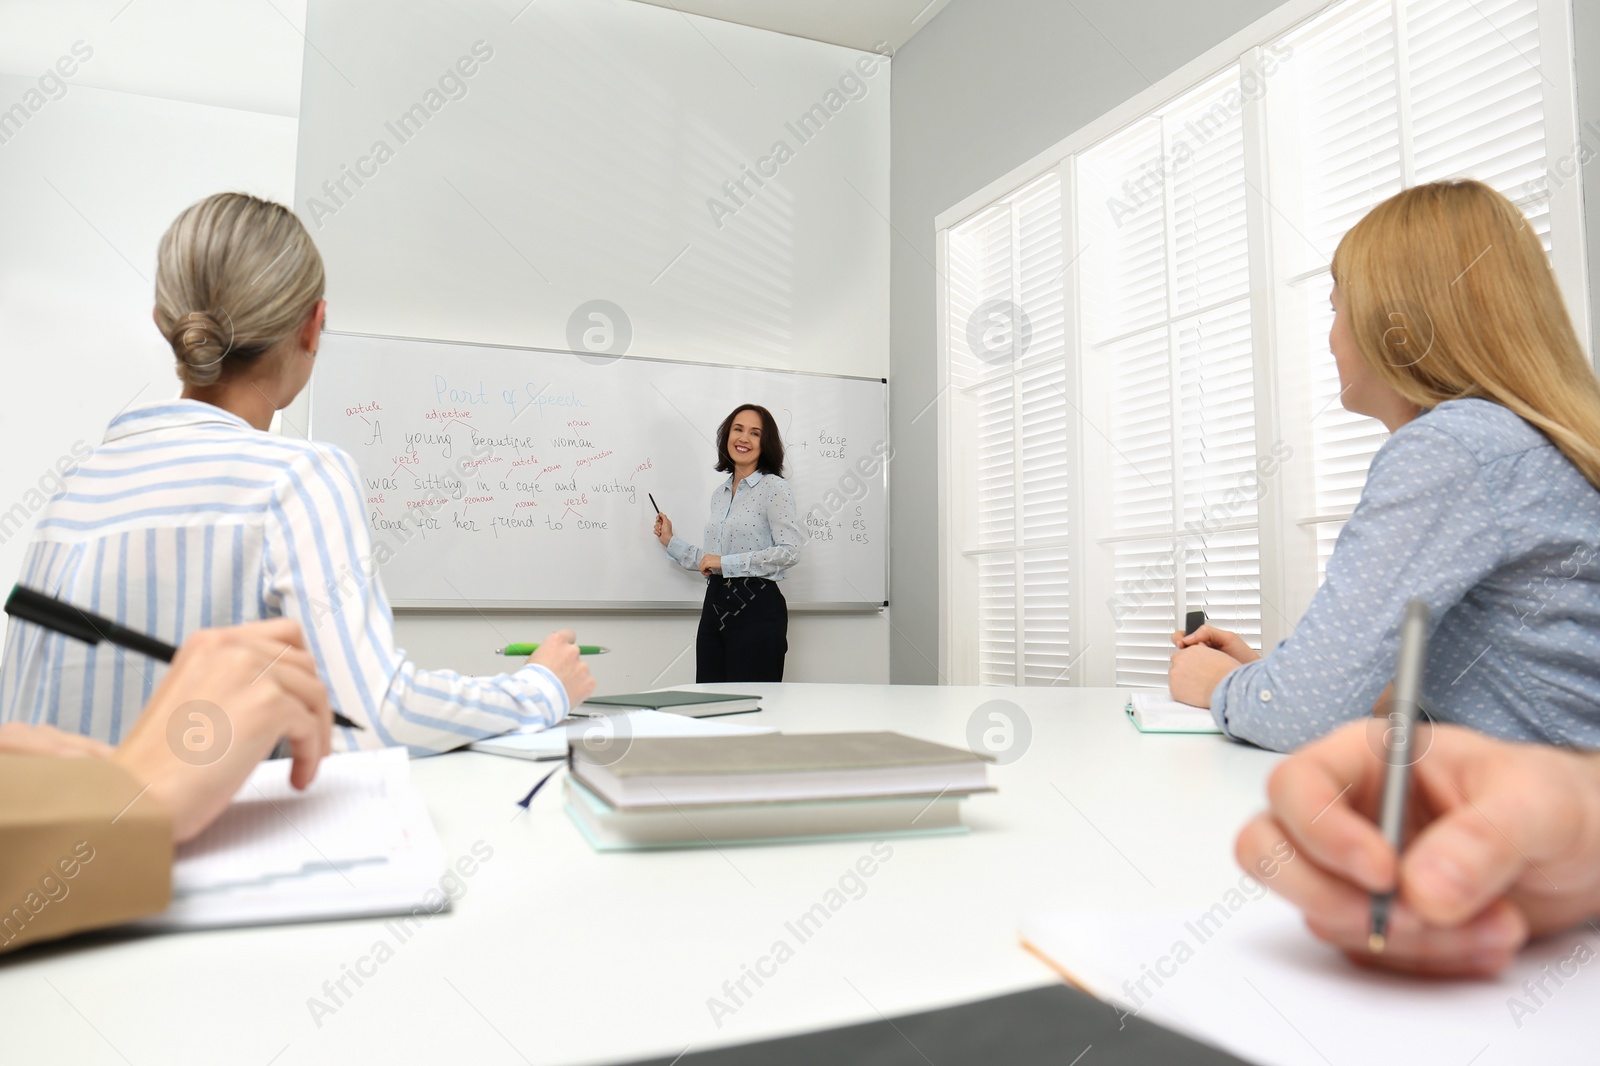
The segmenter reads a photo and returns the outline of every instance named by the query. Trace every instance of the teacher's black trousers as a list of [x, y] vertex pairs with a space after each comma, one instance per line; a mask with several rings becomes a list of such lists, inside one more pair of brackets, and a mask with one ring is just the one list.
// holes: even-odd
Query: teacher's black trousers
[[778, 584], [762, 578], [725, 578], [717, 575], [709, 580], [697, 636], [696, 683], [733, 682], [782, 682], [787, 643], [787, 603]]

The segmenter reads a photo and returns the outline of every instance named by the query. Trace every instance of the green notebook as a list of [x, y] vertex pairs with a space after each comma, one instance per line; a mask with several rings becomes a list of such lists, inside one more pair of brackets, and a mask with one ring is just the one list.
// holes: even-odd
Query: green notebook
[[672, 690], [588, 698], [581, 708], [622, 709], [644, 709], [670, 712], [698, 718], [756, 711], [760, 709], [759, 696], [752, 695]]

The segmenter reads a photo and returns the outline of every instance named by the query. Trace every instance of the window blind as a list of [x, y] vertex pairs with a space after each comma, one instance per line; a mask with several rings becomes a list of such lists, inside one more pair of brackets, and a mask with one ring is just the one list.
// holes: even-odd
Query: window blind
[[1083, 153], [1081, 168], [1090, 190], [1080, 207], [1080, 224], [1094, 242], [1086, 255], [1092, 337], [1088, 355], [1107, 367], [1112, 461], [1109, 529], [1115, 582], [1116, 681], [1120, 684], [1164, 684], [1174, 628], [1189, 605], [1203, 606], [1220, 621], [1259, 634], [1259, 562], [1251, 529], [1257, 520], [1257, 484], [1246, 484], [1255, 465], [1253, 354], [1249, 305], [1249, 248], [1245, 209], [1244, 148], [1239, 66], [1232, 66], [1149, 117]]
[[[1301, 249], [1300, 267], [1314, 269], [1330, 262], [1339, 239], [1371, 206], [1410, 184], [1466, 175], [1485, 181], [1518, 202], [1549, 249], [1549, 191], [1542, 185], [1546, 164], [1537, 0], [1367, 0], [1340, 5], [1285, 39], [1293, 49], [1295, 117], [1299, 134], [1298, 171], [1304, 196], [1297, 209], [1309, 239]], [[1298, 518], [1316, 526], [1318, 582], [1344, 521], [1358, 502], [1369, 463], [1388, 435], [1378, 422], [1343, 410], [1337, 371], [1327, 347], [1331, 277], [1319, 271], [1298, 284], [1306, 305], [1309, 394], [1302, 401], [1312, 426], [1313, 512]]]
[[1052, 173], [1028, 185], [949, 238], [950, 334], [962, 356], [951, 364], [952, 383], [974, 407], [976, 534], [980, 678], [985, 683], [1069, 683], [1071, 662], [1070, 577], [1065, 541], [1069, 535], [1070, 431], [1066, 393], [1064, 270], [1061, 183]]

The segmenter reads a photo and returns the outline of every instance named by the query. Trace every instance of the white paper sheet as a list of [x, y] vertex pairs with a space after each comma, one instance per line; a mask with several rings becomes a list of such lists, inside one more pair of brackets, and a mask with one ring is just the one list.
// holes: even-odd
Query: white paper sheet
[[532, 732], [517, 732], [473, 743], [470, 750], [537, 760], [564, 758], [568, 754], [568, 736], [589, 736], [601, 744], [624, 736], [653, 738], [749, 735], [775, 733], [775, 728], [691, 717], [684, 715], [645, 709], [605, 715], [579, 720], [569, 725]]
[[1589, 1055], [1600, 1001], [1600, 935], [1589, 925], [1549, 937], [1523, 952], [1509, 971], [1493, 980], [1419, 979], [1365, 969], [1311, 936], [1295, 909], [1276, 897], [1251, 898], [1260, 886], [1223, 896], [1210, 910], [1190, 913], [1098, 912], [1043, 914], [1024, 920], [1022, 939], [1078, 983], [1117, 1008], [1216, 1045], [1257, 1063], [1287, 1066], [1415, 1066], [1418, 1062], [1481, 1066], [1573, 1061]]

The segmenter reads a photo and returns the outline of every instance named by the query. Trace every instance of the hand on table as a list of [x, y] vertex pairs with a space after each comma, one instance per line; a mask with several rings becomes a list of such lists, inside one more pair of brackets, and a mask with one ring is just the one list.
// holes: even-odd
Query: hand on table
[[[1312, 932], [1362, 964], [1434, 975], [1490, 975], [1504, 968], [1528, 938], [1566, 928], [1600, 911], [1600, 755], [1500, 741], [1457, 726], [1423, 726], [1418, 730], [1407, 846], [1398, 861], [1375, 824], [1385, 769], [1380, 720], [1352, 723], [1301, 749], [1278, 766], [1269, 782], [1270, 807], [1240, 831], [1235, 856], [1248, 871], [1287, 839], [1307, 861], [1284, 864], [1269, 886], [1301, 909]], [[1381, 955], [1369, 952], [1370, 893], [1394, 889], [1398, 880], [1398, 899], [1391, 910], [1386, 949]]]
[[561, 630], [550, 634], [544, 639], [535, 653], [527, 659], [528, 664], [544, 666], [554, 674], [566, 691], [570, 708], [575, 708], [594, 692], [596, 684], [575, 642], [575, 631]]
[[173, 814], [175, 841], [191, 840], [225, 809], [252, 770], [269, 755], [280, 739], [288, 739], [292, 753], [291, 783], [302, 790], [310, 784], [331, 743], [331, 709], [326, 689], [318, 676], [299, 624], [289, 619], [275, 619], [228, 628], [197, 631], [184, 642], [165, 677], [112, 757], [146, 789], [140, 801], [155, 801]]
[[702, 558], [698, 571], [705, 577], [710, 578], [721, 571], [722, 563], [720, 555], [705, 554]]

